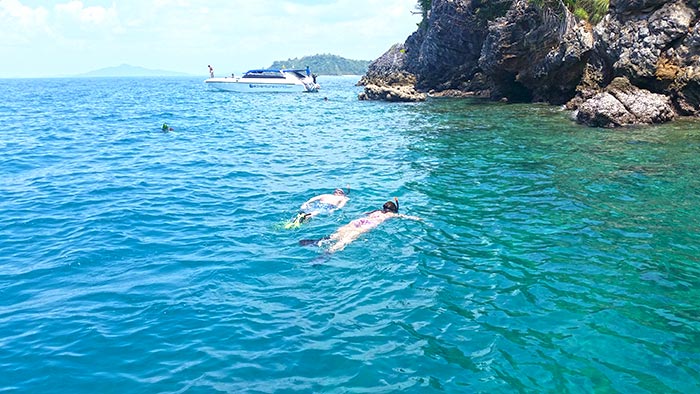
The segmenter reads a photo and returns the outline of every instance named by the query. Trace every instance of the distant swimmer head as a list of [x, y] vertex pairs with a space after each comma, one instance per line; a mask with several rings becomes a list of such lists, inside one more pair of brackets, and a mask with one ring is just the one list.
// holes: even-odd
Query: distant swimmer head
[[337, 188], [336, 188], [333, 193], [335, 195], [341, 196], [345, 196], [346, 194], [346, 193], [343, 189]]
[[382, 212], [386, 213], [389, 212], [398, 213], [398, 205], [391, 201], [389, 201], [385, 203], [384, 204], [382, 208]]

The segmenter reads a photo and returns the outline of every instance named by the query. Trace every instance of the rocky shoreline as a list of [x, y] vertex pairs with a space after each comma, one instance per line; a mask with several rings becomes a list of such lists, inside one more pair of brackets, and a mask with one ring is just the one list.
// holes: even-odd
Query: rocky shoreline
[[549, 2], [547, 6], [530, 0], [433, 0], [425, 21], [404, 43], [395, 45], [373, 62], [358, 84], [366, 87], [359, 99], [397, 101], [422, 101], [428, 96], [477, 96], [512, 102], [545, 102], [571, 109], [577, 122], [598, 127], [613, 127], [666, 122], [679, 115], [700, 117], [700, 0], [611, 0], [607, 14], [595, 26], [574, 16], [560, 0]]

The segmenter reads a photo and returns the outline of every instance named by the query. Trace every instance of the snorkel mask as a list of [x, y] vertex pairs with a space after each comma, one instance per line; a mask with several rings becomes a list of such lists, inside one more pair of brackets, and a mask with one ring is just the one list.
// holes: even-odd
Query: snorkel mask
[[396, 197], [395, 199], [395, 203], [391, 201], [386, 202], [382, 207], [382, 211], [385, 213], [387, 212], [398, 213], [399, 207], [398, 199]]

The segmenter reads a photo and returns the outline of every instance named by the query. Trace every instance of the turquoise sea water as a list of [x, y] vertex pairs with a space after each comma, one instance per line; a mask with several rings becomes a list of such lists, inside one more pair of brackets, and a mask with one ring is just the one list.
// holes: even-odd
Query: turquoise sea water
[[[0, 80], [0, 391], [29, 393], [261, 393], [286, 392], [381, 393], [399, 392], [502, 393], [520, 392], [583, 393], [700, 393], [700, 123], [684, 120], [661, 126], [616, 130], [591, 129], [569, 122], [567, 113], [545, 105], [508, 105], [471, 100], [433, 99], [415, 105], [357, 101], [356, 77], [320, 77], [320, 94], [241, 94], [209, 91], [198, 78]], [[423, 217], [422, 222], [394, 218], [333, 255], [297, 243], [300, 239], [322, 237], [397, 195], [403, 213]], [[279, 228], [309, 197], [349, 184], [351, 200], [343, 210], [290, 231]], [[175, 130], [165, 133], [159, 129], [164, 122]]]

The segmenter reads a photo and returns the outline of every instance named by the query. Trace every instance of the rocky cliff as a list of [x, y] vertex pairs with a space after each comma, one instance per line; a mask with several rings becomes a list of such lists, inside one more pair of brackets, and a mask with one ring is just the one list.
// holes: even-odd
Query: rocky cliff
[[[441, 95], [476, 95], [511, 101], [536, 101], [567, 105], [579, 121], [590, 125], [609, 127], [668, 121], [677, 115], [700, 116], [700, 12], [697, 0], [611, 0], [607, 15], [595, 26], [574, 16], [560, 0], [539, 1], [525, 0], [434, 0], [422, 26], [401, 45], [397, 45], [372, 63], [360, 83], [366, 86], [364, 99], [416, 100], [425, 98], [424, 94]], [[403, 94], [392, 93], [392, 89], [400, 89]]]

